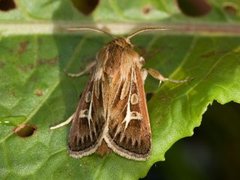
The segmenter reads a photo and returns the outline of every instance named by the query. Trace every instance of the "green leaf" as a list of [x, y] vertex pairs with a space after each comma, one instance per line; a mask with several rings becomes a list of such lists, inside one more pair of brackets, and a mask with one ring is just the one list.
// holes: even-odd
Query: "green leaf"
[[[16, 27], [17, 34], [10, 30], [11, 34], [4, 31], [1, 37], [0, 52], [0, 162], [0, 179], [7, 179], [78, 179], [113, 179], [136, 179], [144, 177], [154, 162], [164, 160], [164, 154], [175, 142], [184, 137], [193, 135], [194, 128], [200, 125], [202, 115], [214, 99], [223, 104], [231, 101], [240, 102], [240, 37], [234, 34], [224, 36], [224, 29], [229, 25], [223, 26], [223, 34], [217, 34], [217, 29], [210, 34], [198, 34], [188, 35], [164, 32], [165, 34], [157, 32], [151, 35], [140, 35], [131, 40], [137, 49], [143, 49], [140, 53], [145, 51], [146, 67], [151, 67], [158, 70], [167, 77], [174, 79], [192, 78], [187, 83], [177, 84], [166, 82], [159, 87], [157, 81], [149, 77], [146, 81], [146, 92], [154, 94], [148, 102], [148, 106], [151, 122], [153, 141], [153, 147], [150, 159], [144, 162], [138, 162], [126, 159], [112, 153], [103, 157], [96, 154], [80, 159], [72, 159], [67, 152], [67, 136], [69, 125], [51, 132], [49, 127], [67, 119], [75, 110], [79, 97], [87, 82], [88, 76], [73, 79], [66, 76], [64, 72], [77, 72], [85, 67], [93, 59], [100, 48], [111, 39], [105, 37], [92, 35], [88, 33], [81, 35], [61, 35], [55, 34], [31, 33], [32, 29], [27, 30], [29, 35], [20, 35]], [[142, 0], [135, 3], [128, 1], [102, 1], [92, 16], [86, 18], [75, 10], [69, 1], [43, 1], [30, 4], [26, 0], [18, 1], [17, 8], [9, 13], [1, 12], [1, 20], [12, 20], [19, 16], [19, 21], [44, 20], [52, 19], [59, 20], [76, 20], [80, 18], [79, 22], [96, 21], [109, 21], [116, 17], [116, 21], [146, 22], [149, 18], [153, 23], [157, 20], [166, 19], [173, 21], [182, 21], [186, 20], [177, 9], [172, 3], [163, 7], [164, 1], [150, 1], [154, 4], [157, 4], [155, 14], [146, 18], [138, 13], [147, 2]], [[26, 123], [34, 125], [37, 129], [32, 136], [24, 138], [19, 137], [12, 132], [16, 125]], [[226, 20], [221, 16], [223, 12], [215, 10], [221, 5], [216, 3], [214, 10], [208, 20]], [[41, 33], [41, 23], [34, 25]], [[5, 120], [11, 122], [13, 126], [5, 126]], [[212, 27], [208, 23], [198, 27]], [[6, 24], [2, 21], [1, 25], [3, 30]], [[201, 17], [199, 21], [205, 21]]]
[[[143, 36], [136, 38], [135, 44], [145, 46], [147, 50], [155, 48], [161, 50], [147, 65], [160, 70], [165, 75], [175, 79], [194, 78], [186, 84], [174, 84], [167, 82], [157, 89], [158, 82], [149, 78], [146, 88], [148, 92], [154, 92], [154, 95], [148, 104], [153, 135], [153, 150], [150, 159], [145, 162], [137, 162], [128, 160], [113, 154], [102, 157], [95, 155], [76, 160], [68, 156], [66, 147], [67, 127], [53, 131], [49, 131], [49, 126], [64, 120], [74, 112], [80, 94], [86, 84], [87, 76], [77, 79], [67, 78], [63, 72], [66, 67], [68, 72], [77, 72], [80, 67], [84, 67], [106, 40], [101, 37], [49, 36], [32, 36], [2, 38], [0, 51], [1, 67], [1, 116], [27, 116], [25, 123], [37, 125], [37, 132], [32, 136], [24, 139], [12, 134], [13, 127], [5, 126], [0, 126], [1, 177], [22, 177], [27, 178], [36, 177], [47, 178], [50, 174], [54, 177], [84, 177], [85, 173], [90, 174], [89, 179], [95, 178], [104, 179], [114, 176], [118, 179], [125, 177], [129, 179], [136, 179], [144, 176], [153, 163], [160, 160], [164, 160], [164, 155], [173, 143], [181, 138], [192, 135], [193, 128], [200, 125], [201, 116], [214, 99], [221, 103], [225, 103], [233, 100], [239, 103], [240, 91], [239, 93], [240, 62], [238, 58], [240, 54], [239, 45], [240, 39], [235, 37], [202, 37], [167, 35], [163, 36]], [[21, 46], [27, 42], [25, 51], [20, 53]], [[42, 96], [35, 95], [36, 90], [42, 90]]]

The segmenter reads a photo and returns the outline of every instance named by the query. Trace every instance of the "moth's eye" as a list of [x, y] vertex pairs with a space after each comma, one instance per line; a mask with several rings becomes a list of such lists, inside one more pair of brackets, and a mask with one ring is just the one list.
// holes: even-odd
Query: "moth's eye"
[[141, 64], [145, 64], [145, 61], [143, 57], [141, 57], [140, 56], [139, 61]]

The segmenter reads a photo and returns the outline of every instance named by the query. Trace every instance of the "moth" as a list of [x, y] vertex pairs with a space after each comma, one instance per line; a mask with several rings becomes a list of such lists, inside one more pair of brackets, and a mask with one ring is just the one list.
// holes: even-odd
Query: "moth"
[[[160, 81], [184, 82], [185, 80], [179, 81], [166, 78], [157, 71], [153, 69], [143, 69], [144, 59], [134, 49], [133, 45], [130, 41], [131, 38], [140, 33], [146, 31], [160, 29], [158, 28], [145, 28], [137, 31], [126, 37], [115, 38], [101, 49], [96, 56], [96, 62], [87, 68], [87, 71], [92, 69], [91, 76], [81, 97], [76, 110], [72, 116], [67, 121], [50, 128], [55, 129], [71, 122], [71, 126], [68, 139], [68, 145], [70, 156], [80, 158], [89, 155], [106, 146], [119, 155], [126, 158], [141, 161], [145, 160], [150, 156], [152, 143], [152, 138], [149, 117], [146, 100], [144, 86], [144, 82], [148, 73]], [[86, 29], [108, 33], [100, 29], [84, 28]], [[83, 72], [76, 74], [70, 74], [68, 75], [76, 77], [83, 74]]]

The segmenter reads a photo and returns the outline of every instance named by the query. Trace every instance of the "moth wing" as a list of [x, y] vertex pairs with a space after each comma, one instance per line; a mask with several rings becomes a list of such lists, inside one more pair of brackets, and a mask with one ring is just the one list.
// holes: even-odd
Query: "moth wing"
[[146, 160], [149, 156], [151, 148], [151, 131], [148, 112], [146, 102], [144, 87], [141, 70], [137, 67], [134, 67], [129, 73], [127, 79], [121, 82], [117, 91], [116, 92], [112, 102], [111, 112], [109, 116], [108, 127], [108, 132], [105, 139], [109, 147], [115, 152], [120, 155], [130, 159], [139, 160]]
[[101, 143], [103, 134], [103, 130], [105, 126], [105, 120], [103, 112], [103, 108], [102, 96], [98, 94], [101, 93], [99, 90], [101, 84], [100, 80], [94, 81], [93, 77], [83, 92], [81, 97], [76, 111], [73, 117], [71, 128], [70, 128], [68, 144], [70, 155], [74, 157], [79, 158], [94, 153], [98, 147]]

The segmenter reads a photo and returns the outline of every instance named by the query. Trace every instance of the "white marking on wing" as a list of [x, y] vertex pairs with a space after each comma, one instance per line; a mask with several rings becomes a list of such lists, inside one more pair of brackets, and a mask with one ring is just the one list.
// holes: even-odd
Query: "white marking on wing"
[[124, 130], [126, 130], [131, 120], [142, 120], [142, 116], [139, 112], [135, 111], [131, 111], [130, 106], [131, 97], [132, 83], [134, 77], [133, 74], [133, 68], [131, 72], [132, 73], [131, 76], [130, 91], [127, 104], [127, 110], [126, 115], [123, 121], [121, 122], [124, 123], [125, 123], [125, 127]]

